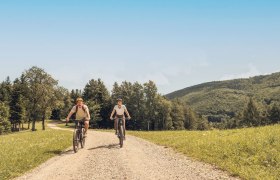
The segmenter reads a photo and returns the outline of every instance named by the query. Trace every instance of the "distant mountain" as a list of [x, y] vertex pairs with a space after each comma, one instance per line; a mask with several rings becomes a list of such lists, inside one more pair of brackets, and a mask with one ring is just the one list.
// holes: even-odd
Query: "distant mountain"
[[232, 117], [238, 112], [242, 111], [248, 100], [248, 98], [252, 96], [259, 104], [261, 109], [262, 108], [274, 102], [280, 102], [280, 72], [269, 75], [263, 75], [250, 78], [246, 79], [239, 79], [223, 81], [218, 81], [205, 83], [186, 88], [166, 95], [167, 99], [173, 99], [178, 98], [186, 102], [198, 113], [209, 117], [218, 116], [222, 117], [227, 116]]

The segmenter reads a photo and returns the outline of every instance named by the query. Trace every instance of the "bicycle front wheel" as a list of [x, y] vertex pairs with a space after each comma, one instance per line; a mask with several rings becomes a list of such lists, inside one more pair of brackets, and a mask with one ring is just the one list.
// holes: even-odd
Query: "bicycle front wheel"
[[124, 128], [122, 124], [119, 128], [119, 140], [120, 148], [124, 147], [123, 146], [124, 136]]
[[78, 131], [79, 130], [75, 129], [73, 135], [73, 149], [76, 154], [78, 152], [79, 144]]
[[85, 146], [85, 129], [82, 129], [82, 133], [79, 135], [81, 135], [80, 140], [82, 150]]

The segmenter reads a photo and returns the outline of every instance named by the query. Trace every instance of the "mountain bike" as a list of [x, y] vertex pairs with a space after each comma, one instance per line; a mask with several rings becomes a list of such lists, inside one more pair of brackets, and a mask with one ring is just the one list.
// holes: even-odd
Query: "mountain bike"
[[79, 149], [79, 145], [80, 146], [82, 150], [85, 146], [85, 130], [84, 125], [85, 125], [83, 120], [80, 121], [76, 120], [74, 121], [75, 123], [75, 127], [73, 135], [73, 149], [75, 153], [77, 153]]
[[125, 127], [123, 123], [124, 123], [123, 118], [117, 118], [117, 136], [119, 139], [119, 144], [121, 149], [123, 146], [124, 141], [125, 137], [125, 130], [124, 126]]

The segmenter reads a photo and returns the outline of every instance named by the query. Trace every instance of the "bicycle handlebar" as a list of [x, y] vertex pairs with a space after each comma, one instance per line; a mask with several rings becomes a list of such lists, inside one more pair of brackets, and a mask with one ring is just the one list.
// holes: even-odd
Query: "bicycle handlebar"
[[[110, 120], [120, 119], [124, 119], [122, 118], [113, 118]], [[125, 120], [131, 120], [131, 117], [130, 119], [126, 117]]]

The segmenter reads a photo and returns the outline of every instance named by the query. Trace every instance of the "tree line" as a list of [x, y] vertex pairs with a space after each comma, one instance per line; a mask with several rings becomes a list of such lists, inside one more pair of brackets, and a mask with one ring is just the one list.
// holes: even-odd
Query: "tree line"
[[11, 82], [9, 76], [5, 81], [0, 84], [0, 134], [2, 134], [11, 131], [18, 131], [23, 128], [23, 124], [26, 123], [28, 124], [28, 129], [36, 130], [36, 121], [41, 121], [43, 129], [45, 129], [45, 120], [51, 116], [53, 109], [61, 108], [62, 112], [66, 112], [67, 100], [63, 99], [67, 96], [68, 92], [65, 88], [58, 86], [58, 81], [56, 80], [42, 69], [37, 67], [33, 67], [28, 70], [22, 73], [20, 77]]
[[27, 129], [36, 130], [36, 122], [42, 123], [42, 128], [45, 129], [45, 120], [50, 119], [60, 120], [66, 117], [78, 97], [82, 97], [89, 108], [91, 115], [90, 125], [94, 128], [113, 128], [113, 122], [108, 118], [118, 97], [122, 98], [132, 117], [132, 120], [127, 122], [127, 128], [133, 130], [206, 130], [212, 128], [227, 129], [265, 125], [279, 122], [280, 118], [280, 106], [276, 104], [270, 107], [264, 112], [259, 110], [258, 106], [252, 97], [235, 118], [225, 119], [218, 123], [209, 123], [207, 117], [202, 116], [193, 111], [190, 106], [177, 99], [169, 100], [164, 96], [160, 94], [153, 80], [143, 84], [136, 82], [133, 83], [125, 81], [120, 84], [114, 83], [111, 93], [107, 88], [101, 79], [91, 79], [85, 86], [83, 90], [78, 89], [70, 91], [58, 85], [58, 81], [42, 69], [38, 67], [33, 67], [21, 73], [23, 74], [12, 82], [8, 78], [0, 84], [0, 134], [23, 129], [23, 124], [27, 124]]
[[64, 119], [71, 108], [75, 103], [76, 98], [81, 97], [84, 99], [90, 110], [91, 116], [90, 127], [99, 128], [112, 128], [113, 124], [109, 117], [113, 107], [116, 103], [116, 99], [119, 97], [123, 98], [124, 102], [131, 114], [132, 120], [128, 122], [127, 129], [138, 130], [169, 130], [198, 129], [203, 130], [208, 128], [208, 124], [205, 118], [199, 116], [188, 106], [178, 100], [171, 101], [159, 94], [155, 83], [151, 81], [141, 84], [137, 82], [133, 83], [125, 81], [120, 84], [114, 83], [112, 92], [109, 91], [101, 79], [92, 79], [86, 84], [83, 90], [74, 90], [70, 91], [58, 85], [58, 81], [40, 67], [33, 67], [21, 73], [23, 74], [12, 82], [9, 77], [0, 84], [0, 134], [23, 129], [25, 123], [28, 129], [36, 130], [36, 122], [41, 122], [44, 130], [45, 128], [45, 120], [50, 119]]
[[244, 107], [240, 107], [240, 111], [235, 114], [237, 115], [230, 118], [221, 119], [221, 121], [220, 122], [210, 123], [210, 126], [213, 127], [220, 129], [231, 129], [238, 128], [255, 127], [276, 124], [280, 123], [280, 106], [279, 102], [275, 102], [272, 104], [264, 106], [265, 105], [260, 104], [255, 101], [253, 97], [248, 97], [248, 102]]

